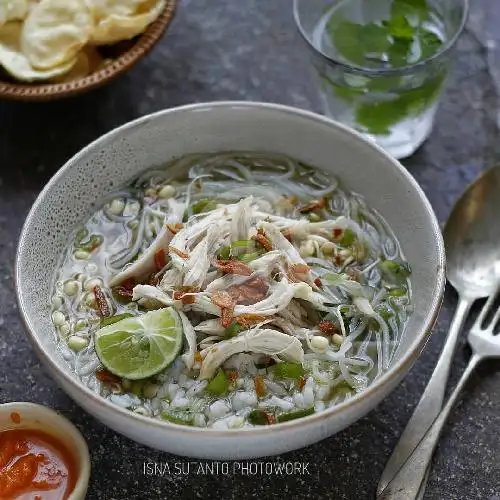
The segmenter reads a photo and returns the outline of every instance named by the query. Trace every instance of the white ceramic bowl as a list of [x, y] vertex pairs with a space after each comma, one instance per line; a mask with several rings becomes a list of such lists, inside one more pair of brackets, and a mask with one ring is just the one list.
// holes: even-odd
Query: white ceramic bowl
[[[82, 150], [61, 168], [38, 197], [26, 220], [19, 243], [16, 266], [17, 291], [20, 309], [32, 342], [39, 356], [60, 386], [86, 410], [113, 429], [143, 444], [180, 455], [216, 459], [238, 459], [273, 455], [306, 446], [336, 433], [368, 413], [392, 391], [408, 371], [424, 346], [438, 314], [445, 284], [445, 260], [442, 236], [431, 206], [417, 183], [403, 167], [379, 148], [349, 129], [324, 117], [309, 112], [273, 104], [238, 102], [220, 102], [193, 105], [162, 111], [131, 122], [105, 135]], [[69, 230], [90, 216], [98, 200], [146, 168], [163, 164], [169, 159], [189, 153], [224, 150], [252, 150], [285, 153], [328, 171], [339, 177], [347, 187], [362, 194], [370, 206], [378, 210], [393, 229], [413, 270], [412, 283], [415, 311], [409, 321], [390, 369], [366, 390], [350, 400], [333, 408], [302, 419], [267, 427], [224, 431], [181, 426], [144, 417], [120, 408], [96, 395], [81, 384], [55, 348], [55, 336], [49, 315], [49, 302], [54, 272], [66, 243]]]
[[[90, 459], [87, 445], [78, 429], [68, 420], [60, 414], [49, 408], [37, 404], [22, 402], [12, 402], [10, 403], [0, 404], [0, 432], [16, 429], [40, 430], [58, 439], [74, 457], [77, 469], [76, 485], [66, 500], [85, 500], [90, 474]], [[13, 422], [12, 413], [19, 415], [19, 422]]]

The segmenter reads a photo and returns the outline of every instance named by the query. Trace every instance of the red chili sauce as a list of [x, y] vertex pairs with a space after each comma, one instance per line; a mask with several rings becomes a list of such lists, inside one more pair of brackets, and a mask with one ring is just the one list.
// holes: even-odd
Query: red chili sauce
[[[75, 487], [77, 471], [76, 463], [73, 456], [57, 438], [39, 430], [23, 429], [8, 430], [0, 433], [0, 500], [66, 500]], [[13, 413], [10, 419], [15, 423], [20, 423], [20, 417], [17, 413]]]

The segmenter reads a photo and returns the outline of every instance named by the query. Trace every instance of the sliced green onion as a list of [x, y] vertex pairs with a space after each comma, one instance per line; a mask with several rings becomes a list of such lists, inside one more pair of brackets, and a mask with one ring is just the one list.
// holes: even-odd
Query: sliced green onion
[[356, 241], [357, 237], [356, 233], [351, 229], [350, 228], [346, 228], [343, 232], [342, 238], [341, 239], [339, 243], [341, 246], [346, 247], [350, 246]]
[[161, 418], [172, 423], [191, 426], [194, 425], [194, 416], [192, 410], [180, 409], [170, 409], [161, 414]]
[[389, 290], [389, 295], [393, 297], [402, 297], [407, 295], [407, 291], [406, 287], [400, 287], [398, 288], [394, 288]]
[[385, 277], [391, 278], [398, 282], [402, 282], [411, 275], [411, 269], [408, 263], [399, 263], [395, 261], [389, 260], [383, 260], [379, 263], [379, 267]]
[[220, 368], [214, 378], [210, 381], [206, 387], [206, 391], [216, 396], [220, 396], [228, 392], [229, 386], [229, 379], [223, 371]]
[[[78, 251], [85, 251], [90, 253], [100, 246], [103, 242], [103, 237], [100, 235], [92, 234], [88, 240], [84, 241], [83, 242], [83, 238], [79, 240], [79, 236], [78, 234], [75, 243], [75, 249]], [[86, 234], [88, 232], [85, 230]]]
[[215, 209], [217, 204], [214, 200], [207, 198], [205, 198], [193, 203], [192, 208], [192, 213], [194, 214], [198, 214], [203, 212], [207, 212]]
[[239, 240], [230, 244], [231, 251], [231, 255], [237, 257], [246, 253], [256, 252], [256, 247], [254, 242], [250, 240]]
[[133, 317], [133, 314], [129, 313], [122, 313], [124, 314], [120, 314], [109, 317], [102, 318], [100, 321], [100, 326], [101, 328], [115, 323], [129, 317]]
[[219, 251], [218, 255], [220, 260], [227, 260], [230, 258], [231, 252], [231, 248], [228, 246], [223, 246]]
[[335, 397], [340, 396], [344, 396], [344, 397], [352, 393], [352, 389], [346, 382], [342, 382], [336, 386], [332, 388], [329, 394], [326, 399], [327, 401], [331, 400]]
[[243, 254], [237, 257], [238, 260], [246, 264], [247, 264], [260, 257], [263, 254], [260, 252], [251, 252], [253, 253], [249, 253]]
[[289, 421], [304, 417], [315, 413], [315, 411], [314, 407], [308, 407], [308, 408], [297, 410], [292, 411], [278, 415], [276, 419], [278, 423]]
[[225, 338], [228, 339], [235, 337], [240, 331], [240, 326], [237, 322], [233, 322], [230, 326], [226, 328], [224, 334], [225, 334]]
[[274, 414], [267, 412], [263, 410], [253, 410], [247, 415], [248, 422], [254, 425], [268, 425], [272, 424], [275, 420]]
[[308, 214], [308, 218], [310, 222], [314, 223], [317, 222], [319, 222], [323, 219], [316, 213], [312, 212]]
[[254, 247], [253, 241], [249, 240], [239, 240], [230, 244], [232, 248], [251, 247]]
[[378, 306], [380, 307], [376, 308], [376, 312], [386, 321], [388, 321], [392, 316], [393, 318], [394, 314], [388, 307], [384, 306]]
[[304, 370], [301, 364], [299, 363], [286, 362], [282, 362], [275, 365], [273, 371], [277, 378], [297, 380], [304, 375]]
[[75, 238], [75, 242], [78, 244], [80, 244], [88, 235], [88, 230], [85, 228], [81, 228], [81, 229], [77, 231]]
[[341, 315], [344, 316], [349, 313], [350, 309], [348, 306], [340, 306], [338, 309]]

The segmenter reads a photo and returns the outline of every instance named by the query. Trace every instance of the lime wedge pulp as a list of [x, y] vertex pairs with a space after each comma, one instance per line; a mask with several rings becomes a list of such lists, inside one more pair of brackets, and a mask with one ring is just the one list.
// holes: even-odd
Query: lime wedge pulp
[[139, 316], [129, 317], [99, 329], [95, 334], [95, 350], [102, 364], [112, 373], [120, 377], [132, 380], [144, 379], [154, 375], [165, 369], [177, 356], [182, 346], [183, 331], [178, 313], [173, 308], [166, 308], [143, 314]]

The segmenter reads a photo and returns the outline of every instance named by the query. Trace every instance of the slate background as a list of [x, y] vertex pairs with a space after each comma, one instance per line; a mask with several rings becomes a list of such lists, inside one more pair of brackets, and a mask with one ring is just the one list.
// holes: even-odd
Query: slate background
[[[456, 304], [456, 294], [448, 289], [440, 318], [427, 348], [403, 383], [380, 407], [344, 432], [311, 447], [281, 456], [280, 460], [308, 462], [309, 476], [209, 476], [197, 475], [143, 476], [143, 461], [168, 462], [172, 466], [183, 459], [144, 448], [110, 431], [74, 404], [50, 379], [28, 344], [17, 312], [13, 282], [13, 264], [17, 240], [25, 215], [42, 187], [62, 164], [88, 142], [124, 122], [153, 111], [190, 102], [231, 99], [272, 101], [320, 111], [317, 96], [309, 71], [308, 56], [295, 29], [289, 1], [182, 0], [175, 21], [160, 45], [129, 74], [106, 88], [70, 100], [46, 104], [0, 103], [0, 402], [18, 400], [33, 401], [55, 407], [76, 423], [89, 443], [93, 470], [88, 498], [110, 500], [172, 498], [291, 498], [372, 499], [380, 474], [433, 369]], [[465, 32], [459, 43], [455, 69], [438, 114], [435, 131], [424, 147], [404, 163], [426, 192], [441, 222], [445, 220], [455, 199], [474, 177], [498, 158], [500, 144], [497, 123], [497, 97], [488, 62], [488, 51], [476, 27]], [[500, 449], [500, 365], [493, 362], [483, 365], [467, 387], [463, 400], [451, 417], [436, 454], [425, 500], [500, 500], [500, 466], [497, 454]], [[455, 382], [467, 360], [468, 350], [462, 346], [458, 351], [452, 377]], [[500, 4], [494, 3], [485, 15], [496, 26], [500, 20]]]

